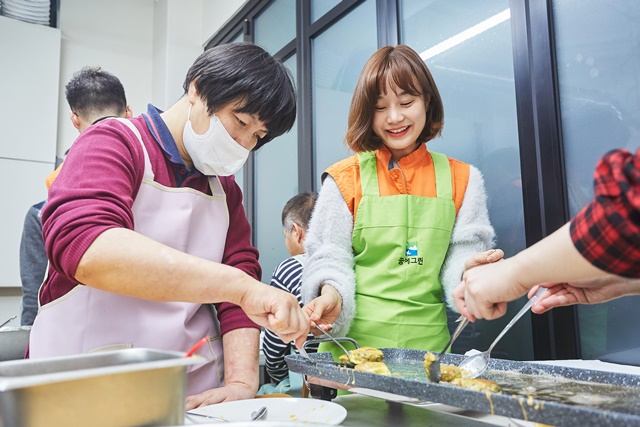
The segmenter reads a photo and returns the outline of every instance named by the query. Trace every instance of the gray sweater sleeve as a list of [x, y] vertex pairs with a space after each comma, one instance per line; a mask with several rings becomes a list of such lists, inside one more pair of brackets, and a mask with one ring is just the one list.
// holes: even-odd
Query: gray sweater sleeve
[[21, 325], [32, 325], [38, 310], [38, 292], [45, 276], [47, 265], [47, 258], [42, 234], [41, 213], [42, 203], [31, 207], [26, 214], [20, 247], [20, 271], [23, 295], [22, 302]]
[[450, 308], [457, 312], [457, 309], [453, 300], [452, 293], [456, 286], [461, 282], [461, 278], [464, 271], [464, 261], [475, 253], [485, 251], [493, 247], [495, 236], [494, 230], [490, 223], [487, 205], [487, 200], [484, 183], [481, 173], [477, 168], [471, 166], [469, 180], [462, 203], [455, 222], [450, 243], [440, 276], [447, 304]]
[[333, 286], [340, 294], [342, 298], [342, 311], [334, 323], [333, 333], [337, 336], [344, 336], [348, 332], [352, 320], [355, 314], [355, 284], [354, 257], [352, 247], [353, 217], [340, 191], [332, 177], [327, 176], [320, 191], [310, 222], [308, 231], [304, 244], [308, 257], [302, 276], [302, 300], [307, 303], [319, 295], [321, 286], [325, 284]]

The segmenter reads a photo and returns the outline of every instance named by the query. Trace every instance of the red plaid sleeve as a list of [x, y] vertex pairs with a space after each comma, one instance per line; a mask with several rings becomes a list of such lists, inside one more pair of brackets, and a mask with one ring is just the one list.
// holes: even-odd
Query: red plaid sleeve
[[589, 204], [571, 220], [571, 236], [576, 249], [590, 262], [598, 268], [617, 275], [636, 278], [640, 277], [640, 148], [634, 155], [624, 150], [611, 151], [598, 162], [594, 176], [594, 200]]

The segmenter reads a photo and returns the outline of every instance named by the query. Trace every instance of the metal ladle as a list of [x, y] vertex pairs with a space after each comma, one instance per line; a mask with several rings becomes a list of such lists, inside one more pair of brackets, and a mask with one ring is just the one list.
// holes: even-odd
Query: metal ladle
[[532, 306], [539, 296], [543, 294], [548, 289], [541, 287], [536, 293], [522, 308], [506, 326], [493, 342], [488, 350], [469, 356], [461, 362], [459, 366], [462, 372], [462, 376], [466, 378], [475, 378], [482, 374], [487, 368], [490, 358], [490, 354], [496, 344], [506, 333], [525, 313], [529, 311]]

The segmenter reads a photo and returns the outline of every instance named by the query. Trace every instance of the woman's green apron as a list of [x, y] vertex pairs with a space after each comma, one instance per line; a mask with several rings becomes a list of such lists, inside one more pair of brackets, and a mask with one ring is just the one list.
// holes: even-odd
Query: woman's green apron
[[[452, 197], [452, 182], [449, 162], [446, 156], [431, 152], [435, 170], [437, 197], [433, 198], [405, 194], [381, 197], [378, 184], [375, 152], [358, 153], [363, 194], [354, 223], [352, 242], [355, 257], [356, 291], [355, 297], [356, 311], [348, 336], [356, 340], [360, 345], [381, 348], [409, 348], [436, 351], [440, 351], [449, 338], [443, 292], [439, 276], [447, 252], [456, 215], [455, 206]], [[336, 359], [342, 353], [334, 344], [322, 343], [318, 351], [331, 351]]]

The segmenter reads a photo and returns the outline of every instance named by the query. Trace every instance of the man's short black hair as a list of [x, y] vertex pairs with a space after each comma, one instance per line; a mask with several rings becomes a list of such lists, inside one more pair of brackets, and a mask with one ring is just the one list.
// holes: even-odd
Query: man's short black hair
[[66, 97], [69, 105], [72, 111], [86, 120], [91, 121], [102, 116], [110, 115], [115, 116], [124, 116], [127, 104], [124, 87], [116, 76], [98, 67], [91, 67], [87, 66], [76, 72], [66, 86]]
[[281, 61], [275, 58], [262, 48], [252, 43], [243, 42], [216, 46], [203, 52], [196, 60], [187, 73], [183, 87], [186, 95], [191, 82], [195, 82], [195, 86], [200, 97], [206, 103], [209, 114], [214, 114], [230, 103], [238, 103], [236, 111], [255, 115], [267, 125], [268, 133], [265, 137], [260, 139], [254, 150], [265, 144], [272, 139], [290, 130], [295, 121], [296, 111], [296, 94], [290, 74]]

